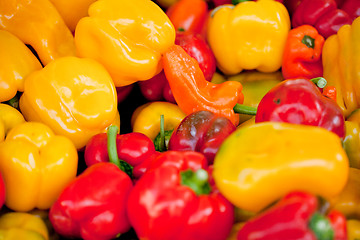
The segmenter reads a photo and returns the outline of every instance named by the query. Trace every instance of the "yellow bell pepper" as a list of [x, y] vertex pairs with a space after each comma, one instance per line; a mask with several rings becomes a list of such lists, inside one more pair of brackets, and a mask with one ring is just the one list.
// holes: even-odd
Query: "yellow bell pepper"
[[161, 60], [161, 56], [168, 48], [174, 44], [175, 38], [175, 30], [170, 20], [160, 7], [150, 0], [99, 0], [92, 4], [89, 9], [89, 17], [84, 17], [79, 21], [75, 31], [75, 42], [79, 56], [92, 58], [97, 60], [104, 65], [109, 72], [113, 79], [116, 87], [129, 85], [139, 80], [146, 80], [151, 78], [160, 72], [162, 68]]
[[344, 25], [338, 30], [337, 34], [333, 35], [326, 39], [323, 48], [322, 56], [323, 68], [323, 76], [327, 81], [329, 86], [335, 86], [337, 91], [336, 101], [343, 111], [346, 118], [351, 112], [360, 107], [360, 44], [360, 18], [358, 18], [353, 21], [352, 25]]
[[152, 103], [147, 103], [140, 106], [133, 112], [131, 119], [131, 125], [134, 132], [139, 132], [144, 134], [150, 138], [153, 142], [160, 131], [160, 116], [164, 114], [164, 130], [166, 131], [173, 130], [186, 116], [179, 107], [175, 104], [167, 102], [150, 102]]
[[0, 143], [0, 170], [4, 179], [6, 192], [6, 198], [5, 205], [9, 208], [15, 211], [28, 211], [35, 208], [42, 209], [49, 209], [53, 203], [67, 184], [76, 177], [77, 171], [78, 158], [77, 151], [73, 143], [67, 138], [63, 136], [55, 135], [51, 129], [43, 123], [35, 122], [25, 122], [16, 126], [10, 130], [5, 140]]
[[15, 35], [26, 44], [31, 45], [36, 51], [44, 65], [57, 58], [64, 56], [75, 56], [75, 48], [74, 39], [72, 34], [65, 24], [62, 18], [56, 9], [49, 0], [7, 0], [5, 1], [0, 1], [0, 28], [9, 31]]
[[341, 192], [347, 182], [349, 167], [347, 156], [337, 135], [325, 129], [313, 126], [309, 126], [286, 123], [264, 122], [245, 127], [239, 128], [224, 141], [215, 157], [213, 168], [213, 177], [220, 192], [236, 206], [248, 211], [258, 212], [289, 192], [295, 190], [306, 191], [321, 196], [327, 199], [335, 196]]
[[64, 57], [53, 61], [39, 71], [34, 72], [27, 77], [24, 88], [24, 92], [20, 99], [20, 109], [27, 121], [37, 121], [42, 122], [49, 126], [56, 134], [68, 137], [75, 145], [77, 149], [82, 149], [92, 136], [105, 131], [110, 124], [120, 125], [120, 119], [117, 107], [117, 93], [113, 82], [110, 76], [103, 66], [97, 62], [91, 59], [82, 59], [74, 57]]
[[8, 101], [15, 96], [18, 91], [22, 92], [24, 87], [24, 78], [30, 73], [34, 71], [42, 68], [41, 64], [26, 45], [19, 39], [15, 36], [9, 32], [4, 30], [0, 30], [0, 65], [2, 69], [0, 72], [0, 102]]
[[260, 0], [258, 1], [250, 1], [242, 2], [236, 5], [222, 5], [212, 11], [208, 24], [207, 39], [211, 48], [215, 55], [219, 69], [224, 73], [231, 75], [239, 73], [244, 69], [256, 69], [262, 72], [272, 72], [276, 71], [281, 67], [284, 48], [288, 33], [290, 29], [290, 18], [288, 12], [282, 3], [272, 0]]
[[71, 32], [74, 32], [77, 24], [79, 20], [83, 17], [87, 16], [88, 13], [88, 9], [91, 4], [97, 0], [75, 0], [77, 1], [71, 0], [50, 0], [62, 17]]
[[345, 122], [346, 135], [345, 136], [343, 141], [343, 145], [349, 159], [350, 165], [352, 167], [360, 169], [360, 110], [358, 109], [352, 112]]
[[25, 122], [25, 120], [22, 114], [16, 109], [6, 104], [0, 103], [0, 142], [4, 140], [6, 136], [10, 129], [19, 124]]
[[0, 218], [0, 240], [17, 240], [21, 239], [32, 240], [48, 240], [49, 236], [48, 231], [46, 225], [41, 218], [34, 215], [28, 213], [16, 212], [11, 212], [3, 214]]
[[353, 219], [349, 219], [348, 221], [347, 219], [347, 228], [348, 240], [359, 240], [360, 238], [360, 220]]

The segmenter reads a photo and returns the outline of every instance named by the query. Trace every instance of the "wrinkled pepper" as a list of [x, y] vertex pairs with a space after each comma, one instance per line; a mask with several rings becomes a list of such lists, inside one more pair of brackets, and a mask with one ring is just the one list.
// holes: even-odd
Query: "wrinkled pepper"
[[284, 47], [288, 33], [290, 29], [290, 20], [289, 15], [284, 5], [273, 0], [260, 0], [258, 1], [248, 1], [242, 2], [236, 5], [226, 5], [220, 6], [212, 11], [208, 26], [207, 37], [209, 44], [215, 55], [219, 69], [224, 73], [230, 75], [236, 74], [245, 69], [249, 70], [256, 69], [262, 72], [274, 72], [281, 68]]
[[258, 212], [287, 193], [294, 190], [305, 191], [328, 199], [335, 196], [341, 192], [346, 184], [348, 177], [349, 165], [347, 156], [337, 135], [325, 129], [318, 127], [286, 123], [264, 122], [240, 128], [227, 137], [216, 154], [213, 167], [213, 177], [220, 192], [237, 207], [250, 211]]
[[22, 113], [27, 121], [38, 121], [47, 124], [57, 134], [66, 136], [74, 143], [77, 149], [82, 149], [93, 135], [101, 132], [105, 132], [107, 127], [112, 124], [120, 126], [120, 118], [117, 107], [117, 93], [113, 82], [110, 76], [103, 66], [97, 62], [91, 59], [84, 59], [73, 57], [65, 57], [53, 61], [41, 70], [34, 72], [28, 76], [25, 82], [24, 91], [20, 99], [20, 108]]
[[226, 239], [231, 229], [234, 219], [234, 211], [233, 207], [216, 189], [212, 189], [208, 181], [207, 163], [205, 158], [201, 153], [189, 151], [168, 151], [161, 155], [156, 159], [156, 167], [147, 171], [136, 184], [130, 194], [128, 204], [128, 215], [131, 223], [137, 235], [141, 239], [158, 240], [175, 239], [173, 240], [182, 239], [194, 240], [203, 239]]
[[171, 22], [161, 8], [152, 1], [146, 0], [101, 0], [91, 4], [88, 11], [90, 17], [84, 17], [79, 21], [75, 31], [75, 41], [77, 52], [80, 57], [92, 58], [100, 62], [109, 72], [114, 82], [116, 87], [128, 85], [140, 80], [147, 80], [159, 73], [162, 69], [161, 62], [161, 56], [168, 48], [174, 44], [175, 36], [175, 30]]
[[36, 51], [43, 65], [46, 65], [53, 60], [65, 56], [75, 56], [75, 48], [74, 39], [72, 34], [65, 24], [64, 21], [52, 3], [48, 0], [7, 0], [0, 3], [0, 28], [8, 31], [16, 36], [23, 42], [32, 46]]
[[259, 104], [255, 118], [255, 123], [268, 121], [283, 122], [316, 126], [324, 128], [335, 133], [341, 138], [345, 137], [345, 121], [340, 108], [334, 101], [324, 96], [313, 82], [306, 79], [290, 79], [283, 81], [270, 90], [262, 99]]
[[34, 240], [49, 240], [49, 234], [45, 223], [41, 218], [36, 216], [29, 213], [17, 212], [9, 212], [0, 216], [0, 239], [5, 240], [15, 240], [19, 239]]
[[[168, 80], [174, 97], [178, 105], [185, 114], [190, 114], [196, 111], [205, 110], [215, 113], [216, 115], [226, 117], [235, 125], [237, 125], [239, 121], [238, 115], [234, 113], [233, 107], [238, 103], [242, 103], [244, 98], [242, 91], [242, 85], [238, 82], [232, 81], [228, 81], [220, 84], [216, 84], [206, 81], [197, 61], [186, 53], [184, 49], [179, 46], [175, 45], [164, 54], [163, 61], [165, 75]], [[186, 98], [184, 97], [184, 93], [186, 93]]]
[[131, 119], [131, 123], [133, 132], [143, 133], [153, 141], [160, 132], [160, 116], [164, 114], [164, 125], [165, 131], [172, 130], [183, 120], [186, 116], [180, 108], [175, 104], [167, 102], [153, 102], [149, 103], [146, 103], [138, 107], [133, 113]]
[[4, 140], [8, 132], [15, 126], [21, 123], [25, 122], [23, 115], [16, 109], [6, 104], [2, 103], [0, 103], [0, 142]]
[[323, 76], [327, 80], [329, 85], [334, 86], [337, 90], [337, 103], [343, 111], [345, 117], [349, 116], [354, 110], [360, 107], [360, 94], [358, 90], [360, 87], [360, 49], [359, 45], [360, 37], [360, 18], [356, 18], [351, 25], [345, 25], [340, 28], [337, 34], [330, 37], [324, 43], [322, 56], [323, 62], [323, 67], [324, 71]]
[[356, 19], [356, 18], [360, 16], [360, 2], [356, 0], [336, 0], [338, 8], [339, 8], [343, 10], [348, 13], [352, 21]]
[[23, 92], [24, 84], [24, 80], [27, 75], [34, 71], [43, 68], [38, 60], [24, 43], [14, 35], [7, 31], [0, 30], [0, 50], [1, 54], [0, 63], [2, 67], [2, 70], [0, 74], [0, 102], [8, 101], [15, 96], [18, 91]]
[[357, 109], [346, 119], [345, 124], [346, 133], [343, 141], [343, 145], [349, 159], [350, 165], [352, 167], [360, 169], [360, 113], [359, 109]]
[[4, 141], [0, 143], [0, 170], [4, 178], [6, 190], [6, 206], [15, 211], [28, 211], [35, 208], [42, 209], [49, 209], [57, 198], [64, 187], [75, 178], [77, 172], [78, 160], [78, 155], [74, 144], [66, 137], [57, 135], [47, 126], [38, 122], [24, 122], [12, 128]]
[[238, 233], [237, 238], [238, 240], [249, 239], [255, 240], [266, 239], [289, 239], [296, 240], [307, 239], [311, 240], [326, 239], [347, 240], [347, 231], [346, 218], [340, 213], [336, 211], [332, 211], [326, 216], [317, 211], [318, 207], [318, 200], [314, 195], [304, 192], [290, 192], [282, 198], [273, 206], [245, 223]]
[[323, 45], [325, 40], [318, 32], [315, 28], [309, 25], [303, 25], [298, 27], [291, 30], [288, 35], [285, 45], [283, 58], [282, 63], [282, 73], [285, 79], [296, 78], [306, 78], [311, 79], [317, 77], [322, 77], [323, 73], [322, 61], [321, 56]]
[[87, 240], [102, 240], [113, 239], [121, 234], [130, 230], [130, 225], [126, 209], [129, 194], [133, 188], [133, 184], [131, 179], [127, 173], [125, 167], [120, 162], [116, 151], [109, 151], [113, 145], [116, 149], [116, 135], [118, 131], [118, 127], [114, 125], [109, 127], [109, 131], [107, 132], [109, 152], [109, 162], [102, 162], [91, 165], [73, 181], [65, 187], [60, 196], [52, 206], [49, 213], [49, 218], [56, 232], [63, 236], [70, 238], [81, 238]]
[[340, 27], [346, 24], [351, 24], [352, 21], [349, 16], [344, 10], [338, 9], [335, 0], [302, 0], [295, 10], [292, 16], [292, 27], [295, 28], [299, 26], [307, 24], [315, 27], [321, 35], [325, 38], [337, 33]]
[[170, 138], [168, 148], [170, 150], [184, 151], [187, 150], [196, 151], [202, 153], [207, 158], [209, 165], [213, 163], [214, 158], [220, 146], [226, 137], [236, 130], [236, 127], [226, 118], [217, 116], [209, 111], [198, 111], [186, 116], [174, 130]]

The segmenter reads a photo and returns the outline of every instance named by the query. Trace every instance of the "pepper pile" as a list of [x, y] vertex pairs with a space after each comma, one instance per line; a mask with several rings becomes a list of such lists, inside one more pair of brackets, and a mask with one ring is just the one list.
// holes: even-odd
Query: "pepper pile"
[[85, 239], [90, 240], [123, 239], [171, 240], [176, 239], [205, 240], [292, 239], [331, 240], [360, 239], [360, 92], [360, 0], [350, 0], [92, 0], [74, 1], [52, 0], [8, 0], [0, 2], [0, 222], [0, 239]]

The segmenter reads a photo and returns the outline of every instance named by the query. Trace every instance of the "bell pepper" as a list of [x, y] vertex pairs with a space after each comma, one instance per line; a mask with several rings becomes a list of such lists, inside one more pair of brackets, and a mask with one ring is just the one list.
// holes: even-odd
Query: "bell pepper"
[[168, 8], [166, 11], [166, 13], [176, 30], [178, 30], [202, 35], [202, 37], [206, 38], [206, 31], [207, 21], [209, 16], [208, 3], [204, 0], [179, 0]]
[[338, 8], [339, 8], [343, 10], [348, 13], [352, 21], [356, 19], [356, 18], [360, 16], [360, 2], [356, 0], [336, 0]]
[[80, 57], [92, 58], [100, 62], [109, 72], [114, 82], [116, 87], [128, 85], [140, 80], [148, 80], [160, 72], [162, 68], [161, 63], [161, 56], [168, 48], [174, 44], [175, 36], [175, 30], [171, 22], [161, 8], [152, 1], [146, 0], [140, 0], [136, 1], [128, 0], [104, 0], [95, 2], [88, 8], [89, 17], [84, 17], [79, 21], [75, 31], [75, 41], [77, 52]]
[[322, 56], [323, 62], [323, 67], [324, 71], [323, 76], [327, 80], [329, 85], [334, 86], [337, 90], [337, 96], [336, 101], [342, 110], [345, 117], [349, 116], [351, 112], [360, 107], [360, 95], [358, 91], [360, 87], [360, 50], [359, 46], [360, 36], [360, 18], [356, 18], [351, 25], [345, 25], [340, 28], [337, 34], [330, 37], [324, 43]]
[[318, 32], [315, 28], [309, 25], [303, 25], [290, 30], [285, 45], [283, 58], [282, 63], [282, 73], [285, 79], [296, 78], [306, 78], [311, 79], [317, 77], [322, 77], [323, 73], [322, 61], [321, 57], [322, 49], [324, 43], [324, 39]]
[[[221, 84], [216, 84], [206, 81], [197, 61], [186, 53], [184, 49], [179, 46], [175, 45], [164, 54], [163, 59], [164, 70], [166, 77], [168, 80], [174, 97], [178, 105], [183, 112], [188, 115], [196, 111], [205, 110], [215, 113], [216, 115], [228, 118], [234, 125], [238, 124], [239, 120], [238, 116], [234, 113], [233, 107], [238, 103], [242, 103], [244, 97], [241, 91], [243, 86], [238, 82], [232, 81], [228, 81]], [[186, 93], [186, 98], [184, 97], [184, 93]]]
[[77, 149], [82, 149], [93, 135], [101, 132], [105, 132], [107, 127], [112, 124], [120, 125], [120, 117], [118, 113], [116, 91], [113, 81], [103, 66], [97, 62], [91, 59], [82, 59], [74, 57], [65, 57], [53, 61], [40, 71], [34, 72], [28, 76], [25, 82], [24, 91], [20, 99], [20, 108], [22, 113], [27, 121], [38, 121], [47, 124], [57, 134], [66, 136], [74, 143]]
[[119, 104], [120, 103], [124, 101], [130, 94], [134, 86], [134, 84], [130, 84], [132, 85], [129, 85], [121, 87], [116, 87], [117, 96], [117, 100]]
[[[126, 209], [129, 193], [133, 190], [133, 185], [132, 181], [125, 171], [118, 158], [116, 151], [112, 151], [110, 155], [110, 162], [102, 162], [91, 165], [73, 181], [65, 187], [60, 196], [52, 206], [49, 213], [49, 218], [56, 232], [63, 236], [70, 238], [94, 239], [113, 239], [121, 234], [130, 230], [130, 225]], [[116, 145], [116, 133], [119, 129], [115, 126], [110, 126], [108, 133], [109, 148]]]
[[333, 0], [302, 0], [300, 4], [297, 7], [292, 16], [292, 27], [295, 28], [299, 26], [307, 24], [315, 27], [318, 31], [325, 39], [334, 34], [336, 34], [340, 27], [346, 24], [351, 24], [351, 20], [349, 16], [346, 12], [342, 10], [337, 8], [336, 2]]
[[22, 92], [24, 87], [24, 80], [27, 75], [33, 71], [38, 70], [42, 68], [41, 64], [28, 48], [27, 48], [23, 42], [14, 35], [9, 32], [4, 30], [0, 30], [0, 50], [1, 54], [0, 63], [2, 67], [2, 70], [0, 74], [0, 102], [8, 101], [14, 97], [18, 91]]
[[63, 136], [55, 135], [49, 127], [39, 122], [24, 122], [12, 128], [4, 141], [0, 143], [0, 170], [4, 178], [6, 190], [6, 206], [15, 211], [28, 211], [35, 208], [42, 209], [49, 209], [60, 194], [62, 190], [69, 182], [75, 178], [77, 172], [78, 156], [75, 146], [69, 139]]
[[347, 220], [348, 240], [355, 240], [360, 238], [360, 220], [354, 219], [351, 219]]
[[249, 70], [256, 69], [262, 72], [273, 72], [280, 69], [282, 62], [283, 52], [288, 33], [290, 29], [290, 20], [289, 15], [284, 5], [273, 0], [261, 0], [256, 2], [252, 1], [247, 1], [240, 3], [235, 6], [231, 5], [226, 5], [220, 6], [212, 11], [208, 26], [207, 39], [212, 50], [216, 58], [219, 69], [224, 73], [228, 75], [236, 74], [245, 69]]
[[295, 240], [306, 239], [310, 239], [314, 240], [319, 239], [326, 239], [347, 240], [346, 224], [346, 219], [341, 213], [334, 211], [325, 216], [317, 211], [318, 205], [318, 200], [314, 195], [304, 192], [291, 192], [287, 194], [274, 205], [249, 221], [245, 223], [238, 233], [237, 238], [238, 240], [245, 239], [251, 239], [255, 240], [266, 239], [291, 239]]
[[82, 0], [74, 1], [54, 0], [50, 0], [57, 10], [62, 17], [62, 18], [67, 26], [70, 30], [72, 32], [74, 32], [77, 24], [79, 20], [83, 17], [86, 17], [88, 14], [88, 9], [91, 4], [97, 0]]
[[209, 164], [212, 164], [219, 147], [222, 143], [236, 128], [227, 118], [219, 117], [208, 111], [198, 111], [186, 116], [174, 130], [170, 138], [168, 148], [169, 150], [186, 151], [184, 150], [201, 152], [206, 157]]
[[172, 130], [183, 120], [186, 116], [177, 105], [172, 103], [166, 102], [150, 102], [152, 103], [147, 103], [140, 106], [133, 112], [131, 119], [131, 124], [133, 132], [143, 133], [153, 141], [160, 132], [160, 116], [164, 114], [164, 125], [165, 131]]
[[23, 115], [16, 109], [6, 104], [2, 103], [0, 103], [0, 142], [4, 140], [8, 132], [15, 126], [21, 123], [25, 122]]
[[350, 165], [352, 167], [360, 169], [360, 111], [357, 109], [351, 114], [350, 115], [345, 122], [345, 126], [346, 132], [343, 142], [343, 146], [346, 152], [349, 159]]
[[17, 212], [9, 212], [0, 216], [0, 239], [7, 240], [25, 239], [28, 240], [49, 240], [49, 234], [46, 225], [42, 219], [36, 216], [29, 213]]
[[259, 104], [255, 118], [255, 123], [268, 121], [283, 122], [316, 126], [324, 128], [335, 133], [341, 138], [345, 137], [345, 121], [340, 108], [334, 101], [322, 95], [317, 86], [309, 80], [299, 78], [301, 79], [289, 79], [280, 83], [270, 90], [262, 99]]
[[287, 193], [295, 190], [304, 191], [321, 196], [326, 199], [333, 197], [340, 193], [346, 184], [349, 168], [348, 159], [338, 136], [330, 131], [318, 127], [286, 123], [264, 122], [240, 128], [227, 137], [216, 154], [213, 167], [213, 177], [220, 192], [236, 206], [248, 211], [258, 212]]
[[207, 162], [205, 158], [201, 153], [189, 151], [167, 151], [157, 158], [154, 168], [148, 170], [140, 179], [134, 187], [129, 197], [128, 204], [128, 215], [131, 223], [137, 235], [141, 239], [154, 239], [158, 240], [173, 239], [186, 239], [190, 240], [201, 239], [226, 239], [231, 229], [234, 219], [234, 212], [233, 207], [216, 189], [212, 189], [208, 181]]
[[1, 209], [5, 202], [6, 192], [5, 185], [1, 172], [0, 173], [0, 209]]
[[56, 9], [49, 0], [9, 0], [1, 2], [0, 6], [0, 20], [1, 24], [0, 28], [8, 31], [16, 36], [23, 42], [32, 46], [40, 58], [42, 64], [46, 65], [53, 60], [65, 56], [75, 56], [75, 48], [74, 39], [72, 34], [65, 24], [62, 18]]

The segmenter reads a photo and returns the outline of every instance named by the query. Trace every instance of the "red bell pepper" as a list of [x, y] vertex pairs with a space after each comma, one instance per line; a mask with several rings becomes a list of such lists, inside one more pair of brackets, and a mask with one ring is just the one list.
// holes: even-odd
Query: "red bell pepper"
[[342, 9], [343, 10], [348, 13], [349, 16], [352, 21], [356, 18], [360, 16], [360, 1], [358, 0], [336, 0], [338, 8]]
[[[160, 155], [156, 160], [154, 164], [155, 166], [144, 174], [137, 183], [130, 194], [128, 202], [128, 215], [131, 223], [137, 235], [140, 239], [157, 240], [179, 240], [218, 239], [216, 240], [226, 239], [231, 229], [234, 219], [234, 208], [218, 191], [211, 188], [208, 182], [208, 174], [206, 170], [206, 158], [197, 152], [186, 152], [168, 151]], [[198, 158], [202, 159], [200, 165]]]
[[204, 154], [207, 159], [209, 164], [212, 164], [215, 156], [221, 144], [236, 128], [234, 124], [232, 124], [230, 120], [224, 117], [220, 117], [208, 111], [197, 111], [185, 117], [173, 132], [170, 138], [168, 149], [181, 151], [188, 150], [196, 151]]
[[5, 188], [5, 184], [1, 174], [0, 172], [0, 210], [5, 202], [5, 195], [6, 193]]
[[277, 239], [307, 240], [326, 239], [347, 240], [346, 223], [346, 218], [340, 212], [330, 212], [327, 217], [318, 212], [318, 199], [314, 196], [308, 193], [302, 192], [291, 192], [285, 196], [273, 206], [247, 222], [244, 225], [239, 231], [237, 235], [237, 240], [250, 239], [254, 240]]
[[[131, 227], [127, 214], [126, 206], [129, 194], [133, 187], [132, 180], [124, 171], [117, 158], [111, 155], [110, 162], [102, 162], [90, 166], [65, 188], [59, 197], [50, 209], [49, 218], [55, 231], [63, 236], [73, 238], [80, 238], [92, 240], [97, 240], [112, 239], [122, 233], [129, 231]], [[112, 145], [115, 145], [116, 134], [117, 130], [115, 126], [110, 126], [109, 139]]]
[[322, 94], [314, 83], [305, 79], [289, 79], [280, 83], [270, 90], [262, 99], [259, 104], [255, 118], [255, 122], [259, 122], [270, 121], [319, 126], [335, 133], [342, 139], [345, 135], [345, 122], [344, 117], [340, 108], [335, 102]]
[[126, 86], [120, 87], [116, 87], [117, 94], [117, 98], [118, 102], [119, 103], [123, 102], [129, 95], [131, 91], [133, 88], [134, 84], [131, 84]]
[[307, 24], [315, 27], [321, 35], [325, 38], [329, 37], [331, 35], [336, 34], [340, 27], [346, 24], [351, 24], [352, 22], [351, 18], [344, 10], [338, 9], [335, 0], [302, 0], [295, 10], [292, 16], [292, 27], [295, 28], [299, 26]]
[[315, 28], [309, 25], [303, 25], [293, 29], [289, 33], [285, 44], [282, 64], [282, 74], [285, 79], [296, 78], [306, 78], [310, 79], [323, 76], [323, 69], [321, 55], [324, 42], [324, 39], [318, 32]]

